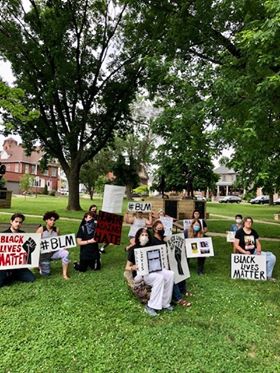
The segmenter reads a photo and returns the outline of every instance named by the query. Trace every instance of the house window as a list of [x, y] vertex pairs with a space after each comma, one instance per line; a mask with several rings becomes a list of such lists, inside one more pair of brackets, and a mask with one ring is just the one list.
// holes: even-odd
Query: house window
[[19, 164], [17, 164], [19, 163], [15, 164], [15, 172], [19, 173]]
[[48, 169], [44, 170], [44, 171], [43, 175], [48, 176]]
[[10, 171], [11, 169], [11, 168], [10, 164], [6, 164], [6, 171]]
[[29, 166], [27, 163], [25, 166], [25, 173], [28, 174], [29, 172]]
[[56, 177], [57, 175], [57, 169], [53, 167], [51, 169], [51, 175], [52, 177]]
[[35, 174], [36, 172], [36, 167], [37, 166], [33, 165], [31, 167], [31, 174]]

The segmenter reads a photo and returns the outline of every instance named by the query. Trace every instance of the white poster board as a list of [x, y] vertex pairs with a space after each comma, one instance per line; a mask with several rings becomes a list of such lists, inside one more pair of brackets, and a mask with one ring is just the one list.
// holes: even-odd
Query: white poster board
[[163, 245], [159, 245], [134, 249], [135, 258], [135, 262], [138, 268], [137, 275], [143, 276], [148, 274], [152, 272], [160, 271], [165, 268], [168, 269], [167, 248], [165, 244], [161, 244]]
[[41, 235], [34, 233], [31, 234], [27, 233], [0, 233], [0, 270], [14, 269], [27, 268], [33, 268], [39, 266], [40, 249], [40, 243]]
[[183, 233], [178, 234], [173, 234], [167, 242], [167, 246], [169, 263], [170, 270], [174, 271], [175, 277], [175, 281], [174, 279], [175, 284], [176, 284], [190, 277], [189, 267], [188, 266], [185, 247], [185, 241]]
[[231, 254], [231, 278], [234, 279], [262, 280], [267, 280], [266, 265], [266, 259], [265, 255], [257, 255], [235, 254]]
[[189, 229], [193, 220], [191, 219], [184, 219], [183, 222], [183, 227], [184, 231]]
[[125, 187], [123, 186], [110, 185], [106, 184], [104, 189], [103, 200], [102, 211], [112, 213], [118, 214], [122, 212], [123, 199], [124, 197], [125, 191]]
[[160, 220], [164, 227], [164, 235], [168, 237], [172, 235], [173, 222], [173, 218], [171, 217], [164, 216], [160, 216]]
[[54, 252], [63, 249], [67, 249], [72, 248], [77, 246], [76, 241], [75, 234], [66, 234], [68, 235], [64, 235], [41, 239], [40, 249], [41, 253], [42, 254]]
[[214, 252], [213, 248], [212, 239], [211, 237], [204, 237], [202, 238], [191, 238], [185, 239], [186, 250], [188, 259], [189, 258], [206, 257], [214, 256]]
[[232, 242], [232, 244], [235, 240], [235, 233], [237, 232], [233, 231], [227, 231], [226, 240], [228, 242]]
[[152, 210], [152, 204], [148, 202], [129, 202], [128, 205], [128, 211], [133, 212], [151, 212]]

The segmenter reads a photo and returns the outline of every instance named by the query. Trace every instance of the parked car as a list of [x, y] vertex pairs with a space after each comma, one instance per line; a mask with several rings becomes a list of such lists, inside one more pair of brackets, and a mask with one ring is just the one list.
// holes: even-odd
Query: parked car
[[274, 203], [276, 205], [280, 205], [280, 198], [279, 198], [275, 200]]
[[251, 199], [250, 202], [252, 204], [269, 204], [269, 196], [264, 195], [262, 196], [261, 196]]
[[219, 201], [219, 203], [240, 203], [242, 201], [241, 197], [235, 196], [226, 196], [222, 198]]

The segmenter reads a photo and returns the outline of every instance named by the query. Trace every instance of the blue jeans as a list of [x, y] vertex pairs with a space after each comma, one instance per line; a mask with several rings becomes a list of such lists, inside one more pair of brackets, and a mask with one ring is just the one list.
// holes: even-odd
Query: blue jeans
[[[268, 279], [272, 277], [272, 273], [276, 262], [276, 256], [271, 252], [266, 252], [262, 251], [261, 254], [266, 256], [266, 265], [267, 277]], [[254, 254], [255, 255], [257, 255], [257, 251], [255, 249]]]
[[181, 299], [182, 299], [184, 295], [185, 295], [187, 290], [186, 289], [186, 280], [184, 280], [176, 284], [174, 284], [173, 289], [172, 299], [176, 302], [177, 302]]
[[0, 270], [0, 287], [5, 286], [3, 285], [8, 285], [15, 281], [27, 282], [31, 282], [35, 281], [35, 277], [33, 273], [28, 269], [24, 268], [22, 269], [4, 270]]

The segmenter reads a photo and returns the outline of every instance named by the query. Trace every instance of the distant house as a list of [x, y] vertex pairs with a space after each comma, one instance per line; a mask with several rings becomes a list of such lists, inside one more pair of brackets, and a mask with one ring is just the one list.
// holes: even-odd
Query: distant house
[[235, 187], [234, 189], [234, 184], [236, 180], [236, 173], [235, 171], [224, 166], [220, 166], [214, 169], [214, 173], [218, 175], [219, 176], [219, 180], [216, 184], [216, 195], [217, 197], [222, 196], [234, 194], [239, 194]]
[[58, 186], [58, 171], [59, 165], [55, 162], [49, 163], [47, 169], [43, 172], [40, 171], [39, 166], [40, 160], [44, 153], [39, 147], [28, 156], [25, 153], [24, 149], [21, 144], [18, 144], [16, 140], [12, 138], [7, 138], [3, 144], [3, 149], [0, 153], [0, 162], [6, 166], [6, 174], [3, 176], [6, 181], [6, 186], [8, 190], [11, 190], [15, 193], [20, 193], [20, 184], [19, 184], [21, 177], [25, 174], [29, 174], [34, 176], [34, 184], [33, 191], [41, 194], [47, 185], [48, 191], [57, 190]]

